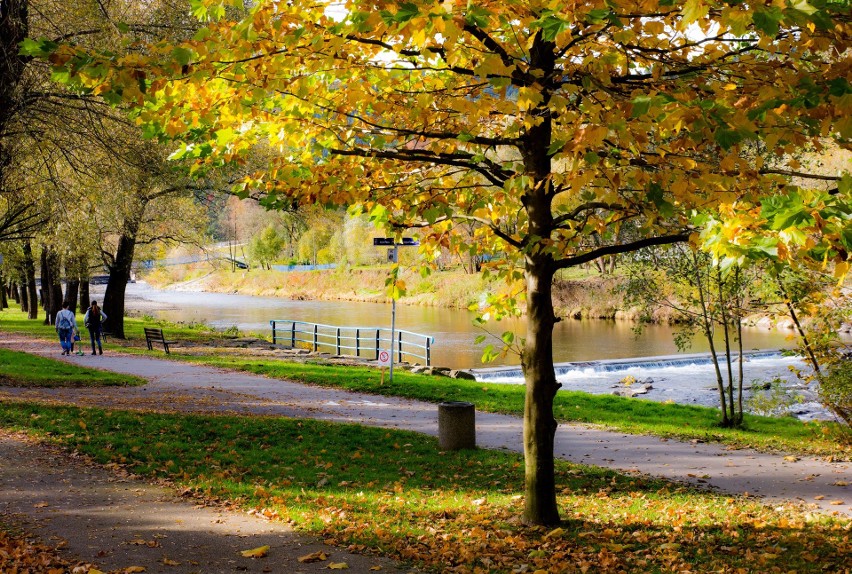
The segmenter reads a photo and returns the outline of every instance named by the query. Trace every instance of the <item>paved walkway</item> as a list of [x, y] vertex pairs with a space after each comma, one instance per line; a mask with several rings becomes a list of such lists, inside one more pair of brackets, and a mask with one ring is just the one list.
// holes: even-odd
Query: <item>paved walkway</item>
[[[437, 408], [434, 404], [311, 386], [249, 374], [165, 360], [156, 355], [138, 356], [114, 354], [59, 357], [58, 346], [0, 332], [0, 345], [46, 355], [71, 362], [141, 376], [151, 381], [146, 386], [115, 389], [22, 389], [0, 388], [0, 397], [54, 399], [92, 406], [117, 406], [131, 408], [165, 408], [302, 417], [416, 431], [437, 436]], [[684, 442], [598, 430], [579, 425], [561, 424], [557, 432], [555, 454], [562, 459], [626, 471], [643, 473], [732, 493], [747, 493], [775, 501], [799, 501], [825, 512], [852, 516], [852, 473], [852, 464], [809, 458], [790, 461], [782, 454], [767, 454], [747, 449], [737, 450], [715, 444]], [[522, 452], [522, 420], [517, 417], [478, 412], [476, 416], [477, 444], [482, 447]]]

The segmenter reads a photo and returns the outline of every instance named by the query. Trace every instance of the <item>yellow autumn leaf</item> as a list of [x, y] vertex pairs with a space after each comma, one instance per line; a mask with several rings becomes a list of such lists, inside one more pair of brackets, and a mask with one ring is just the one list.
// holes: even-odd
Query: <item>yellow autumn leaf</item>
[[680, 549], [681, 545], [682, 544], [676, 543], [664, 543], [659, 546], [660, 551], [661, 550], [676, 550]]
[[560, 528], [556, 528], [548, 533], [545, 537], [546, 538], [553, 538], [561, 536], [564, 534], [564, 529]]
[[842, 505], [846, 503], [842, 500], [834, 500], [829, 503], [831, 505]]
[[240, 554], [244, 557], [252, 558], [256, 558], [265, 557], [268, 553], [270, 548], [267, 544], [253, 549], [241, 551]]
[[784, 460], [790, 462], [796, 462], [800, 459], [799, 458], [793, 455], [789, 455], [784, 457]]
[[338, 570], [347, 569], [349, 568], [348, 564], [344, 562], [339, 562], [341, 563], [330, 563], [328, 567], [330, 569]]
[[370, 571], [378, 571], [382, 570], [382, 567], [378, 565], [377, 565], [369, 568]]
[[301, 563], [309, 563], [323, 561], [327, 559], [328, 555], [321, 551], [317, 551], [310, 554], [299, 557], [298, 560]]
[[163, 558], [162, 562], [164, 565], [171, 566], [179, 566], [180, 562], [166, 558]]
[[87, 574], [105, 574], [104, 572], [99, 570], [95, 568], [90, 568], [92, 569], [89, 569]]
[[125, 574], [137, 574], [141, 573], [146, 572], [146, 568], [141, 566], [130, 566], [132, 567], [125, 568], [123, 572]]

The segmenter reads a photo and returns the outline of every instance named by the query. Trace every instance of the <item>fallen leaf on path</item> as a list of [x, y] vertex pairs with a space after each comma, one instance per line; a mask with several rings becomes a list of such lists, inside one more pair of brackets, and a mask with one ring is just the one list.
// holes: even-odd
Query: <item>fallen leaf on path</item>
[[179, 566], [180, 562], [172, 560], [167, 558], [163, 558], [162, 562], [164, 565], [173, 566]]
[[813, 497], [815, 498], [813, 499], [818, 500], [822, 500], [826, 497], [823, 495], [818, 495]]
[[382, 570], [382, 567], [377, 565], [378, 566], [373, 566], [368, 570], [373, 571], [378, 571]]
[[50, 505], [46, 502], [39, 502], [34, 505], [34, 508], [44, 508], [49, 506]]
[[146, 572], [146, 568], [145, 567], [137, 566], [132, 566], [127, 568], [123, 571], [124, 573], [125, 574], [137, 574], [141, 573]]
[[348, 564], [344, 562], [339, 562], [341, 563], [330, 563], [328, 567], [329, 569], [340, 570], [345, 569], [349, 569], [349, 568]]
[[317, 551], [310, 554], [299, 557], [298, 560], [301, 563], [309, 563], [322, 561], [327, 560], [328, 556], [327, 554], [321, 551]]
[[244, 557], [254, 558], [258, 558], [267, 556], [270, 548], [267, 544], [253, 549], [241, 551], [241, 555]]
[[847, 481], [839, 480], [832, 484], [835, 486], [838, 486], [843, 487], [848, 486], [848, 485]]
[[835, 500], [830, 502], [830, 505], [842, 505], [846, 503], [842, 500]]
[[789, 455], [784, 457], [784, 460], [790, 462], [796, 462], [800, 459], [799, 458], [793, 455]]

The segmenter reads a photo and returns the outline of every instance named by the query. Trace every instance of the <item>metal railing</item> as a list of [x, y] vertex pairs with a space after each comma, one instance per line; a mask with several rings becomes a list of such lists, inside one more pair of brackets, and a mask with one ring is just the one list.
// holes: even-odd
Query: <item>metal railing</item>
[[345, 327], [290, 320], [270, 320], [273, 344], [279, 344], [293, 348], [309, 348], [315, 352], [325, 348], [339, 355], [346, 354], [378, 360], [380, 350], [385, 349], [391, 350], [397, 356], [397, 362], [420, 360], [427, 366], [431, 366], [431, 348], [434, 342], [434, 337], [403, 330], [396, 329], [391, 339], [391, 329], [379, 327]]

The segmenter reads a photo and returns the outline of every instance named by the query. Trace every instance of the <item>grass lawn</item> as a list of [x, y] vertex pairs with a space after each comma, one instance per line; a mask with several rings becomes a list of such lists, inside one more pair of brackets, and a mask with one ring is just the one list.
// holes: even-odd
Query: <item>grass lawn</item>
[[63, 361], [37, 356], [31, 354], [0, 348], [0, 385], [31, 387], [90, 386], [88, 387], [140, 385], [145, 383], [144, 379], [134, 376], [87, 368]]
[[[680, 439], [718, 442], [735, 446], [832, 457], [845, 460], [852, 460], [852, 448], [848, 433], [835, 423], [803, 422], [791, 417], [767, 417], [747, 415], [745, 427], [741, 429], [726, 429], [719, 426], [720, 416], [717, 409], [560, 390], [555, 400], [554, 413], [559, 421], [596, 424], [630, 434], [647, 434]], [[380, 372], [375, 368], [331, 365], [319, 360], [312, 363], [291, 362], [266, 357], [251, 358], [220, 353], [213, 350], [203, 355], [185, 353], [173, 346], [169, 359], [195, 362], [223, 368], [241, 370], [273, 377], [382, 395], [403, 397], [435, 402], [451, 400], [473, 402], [478, 410], [523, 415], [524, 386], [486, 383], [412, 374], [400, 369], [395, 371], [393, 385], [386, 380], [382, 386]], [[164, 327], [168, 338], [196, 342], [227, 338], [225, 334], [210, 331], [202, 325], [186, 326], [128, 317], [124, 322], [128, 341], [110, 340], [108, 348], [145, 353], [143, 326], [159, 325]], [[0, 329], [42, 336], [54, 336], [53, 328], [28, 319], [19, 311], [8, 309], [0, 312]], [[165, 358], [164, 353], [156, 352], [157, 358]]]
[[557, 461], [558, 500], [564, 523], [557, 529], [528, 528], [518, 521], [522, 504], [523, 462], [519, 455], [487, 450], [440, 452], [435, 439], [414, 433], [305, 420], [256, 417], [173, 415], [0, 403], [0, 427], [25, 431], [88, 455], [100, 463], [117, 463], [130, 472], [150, 478], [165, 478], [203, 498], [226, 499], [271, 518], [286, 520], [337, 545], [352, 547], [356, 551], [374, 551], [441, 571], [494, 573], [543, 572], [844, 572], [852, 547], [849, 535], [850, 521], [809, 516], [789, 508], [771, 508], [750, 499], [700, 492], [655, 480]]

